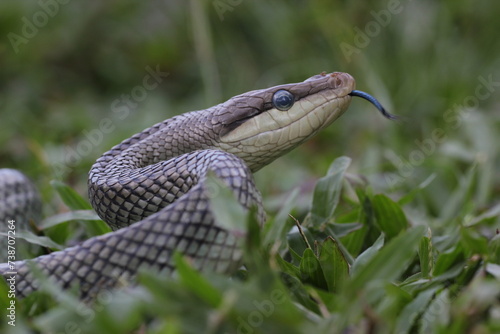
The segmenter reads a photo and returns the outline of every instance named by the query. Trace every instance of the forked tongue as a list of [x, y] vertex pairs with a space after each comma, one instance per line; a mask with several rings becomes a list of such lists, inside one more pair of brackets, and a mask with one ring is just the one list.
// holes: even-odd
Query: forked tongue
[[351, 96], [355, 96], [360, 97], [367, 100], [373, 104], [382, 114], [385, 117], [392, 120], [395, 120], [400, 119], [397, 116], [390, 113], [385, 110], [385, 109], [378, 100], [369, 94], [365, 92], [357, 90], [353, 90], [349, 95]]

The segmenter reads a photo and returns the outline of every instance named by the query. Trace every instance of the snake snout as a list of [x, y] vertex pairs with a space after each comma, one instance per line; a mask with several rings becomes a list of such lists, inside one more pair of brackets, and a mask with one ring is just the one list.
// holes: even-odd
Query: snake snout
[[[314, 85], [316, 86], [316, 90], [327, 89], [334, 89], [336, 90], [341, 89], [342, 91], [341, 96], [345, 96], [344, 95], [343, 93], [345, 89], [345, 95], [349, 92], [353, 91], [355, 87], [355, 80], [350, 74], [343, 72], [332, 72], [330, 73], [325, 72], [312, 76], [303, 82], [308, 82], [315, 81]], [[314, 93], [314, 88], [313, 90], [309, 93]]]
[[339, 72], [334, 72], [329, 74], [330, 78], [329, 81], [332, 86], [332, 88], [336, 88], [348, 85], [349, 83], [354, 81], [353, 77], [347, 73]]

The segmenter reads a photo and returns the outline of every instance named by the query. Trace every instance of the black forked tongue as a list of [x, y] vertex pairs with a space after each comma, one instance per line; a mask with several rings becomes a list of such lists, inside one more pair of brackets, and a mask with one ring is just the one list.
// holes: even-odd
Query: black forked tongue
[[357, 90], [353, 90], [349, 95], [351, 96], [355, 96], [360, 97], [367, 100], [373, 104], [382, 114], [385, 117], [389, 119], [394, 120], [398, 119], [398, 117], [386, 111], [385, 109], [378, 100], [369, 94], [365, 92]]

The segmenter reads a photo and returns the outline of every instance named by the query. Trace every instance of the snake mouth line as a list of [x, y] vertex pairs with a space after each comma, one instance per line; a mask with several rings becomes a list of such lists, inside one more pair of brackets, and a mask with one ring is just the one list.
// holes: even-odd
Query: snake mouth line
[[365, 92], [357, 90], [353, 90], [347, 95], [360, 97], [368, 101], [374, 105], [380, 112], [383, 116], [387, 118], [392, 120], [396, 120], [399, 119], [397, 116], [392, 114], [388, 112], [376, 98]]

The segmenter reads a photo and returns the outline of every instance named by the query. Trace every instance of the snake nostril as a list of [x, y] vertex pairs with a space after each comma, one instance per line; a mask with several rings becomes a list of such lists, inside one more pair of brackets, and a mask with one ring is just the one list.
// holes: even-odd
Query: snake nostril
[[343, 82], [342, 77], [339, 72], [334, 72], [330, 74], [330, 76], [332, 79], [330, 81], [332, 85], [333, 83], [334, 88], [336, 88], [342, 86]]

